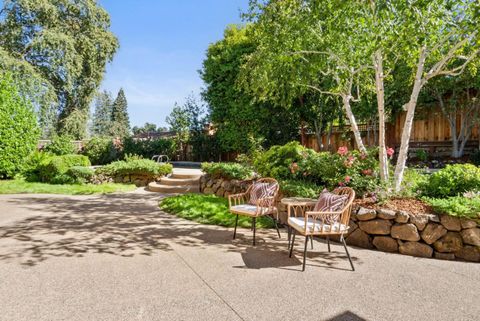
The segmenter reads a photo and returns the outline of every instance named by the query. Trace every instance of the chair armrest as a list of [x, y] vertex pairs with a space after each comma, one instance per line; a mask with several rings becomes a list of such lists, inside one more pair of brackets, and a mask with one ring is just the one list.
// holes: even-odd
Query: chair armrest
[[246, 203], [248, 199], [248, 194], [246, 193], [240, 193], [238, 194], [233, 194], [228, 196], [229, 207], [230, 209], [233, 205], [234, 206]]

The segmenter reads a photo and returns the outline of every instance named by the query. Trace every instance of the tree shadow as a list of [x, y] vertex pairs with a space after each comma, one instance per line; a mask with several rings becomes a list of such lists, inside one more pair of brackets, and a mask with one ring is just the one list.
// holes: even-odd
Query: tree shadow
[[342, 313], [333, 317], [333, 318], [328, 319], [325, 321], [367, 321], [367, 319], [361, 317], [352, 312], [348, 311], [346, 311]]
[[[3, 226], [0, 232], [0, 245], [3, 241], [9, 245], [0, 247], [0, 261], [17, 262], [26, 267], [35, 265], [53, 257], [81, 257], [88, 253], [108, 254], [129, 257], [140, 255], [150, 256], [156, 251], [172, 251], [173, 245], [201, 248], [214, 247], [222, 251], [240, 253], [245, 264], [242, 268], [256, 269], [269, 268], [287, 268], [302, 264], [298, 259], [288, 257], [285, 233], [283, 238], [278, 240], [274, 231], [266, 230], [258, 230], [258, 244], [255, 248], [251, 244], [251, 231], [241, 229], [237, 240], [232, 240], [232, 230], [220, 227], [203, 225], [182, 219], [163, 212], [158, 207], [159, 195], [147, 193], [124, 193], [85, 197], [38, 197], [12, 196], [3, 201], [18, 208], [23, 208], [34, 215]], [[333, 267], [345, 256], [323, 252], [308, 252], [309, 263], [325, 267]]]

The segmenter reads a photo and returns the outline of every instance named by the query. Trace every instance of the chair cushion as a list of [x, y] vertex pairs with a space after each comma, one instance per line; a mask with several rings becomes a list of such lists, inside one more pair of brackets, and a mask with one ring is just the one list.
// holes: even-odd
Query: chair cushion
[[321, 231], [330, 233], [331, 232], [342, 233], [346, 233], [349, 227], [343, 224], [340, 224], [337, 222], [333, 224], [321, 224], [319, 219], [315, 220], [310, 217], [307, 222], [307, 231], [305, 231], [305, 217], [288, 217], [288, 224], [293, 227], [300, 231], [306, 232], [308, 233], [319, 232]]
[[[256, 205], [246, 204], [241, 204], [239, 205], [233, 206], [229, 209], [234, 212], [239, 212], [246, 215], [254, 216], [256, 215], [257, 207]], [[261, 206], [258, 214], [262, 215], [268, 213], [269, 209]]]
[[[348, 200], [348, 195], [340, 195], [332, 193], [325, 189], [321, 193], [313, 211], [316, 212], [335, 212], [340, 211], [344, 208], [345, 204]], [[330, 216], [325, 218], [325, 223], [329, 224], [333, 224], [339, 220], [339, 216], [335, 217]]]
[[254, 183], [251, 190], [250, 195], [249, 204], [256, 205], [258, 200], [261, 199], [275, 196], [275, 191], [277, 187], [277, 183]]

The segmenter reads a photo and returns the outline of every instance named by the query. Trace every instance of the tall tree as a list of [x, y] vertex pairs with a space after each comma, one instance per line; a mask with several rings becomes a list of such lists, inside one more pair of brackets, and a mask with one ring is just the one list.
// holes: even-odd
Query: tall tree
[[170, 115], [166, 118], [166, 122], [170, 125], [170, 129], [175, 132], [175, 139], [176, 143], [182, 154], [183, 159], [186, 159], [187, 148], [187, 144], [190, 138], [190, 119], [189, 114], [186, 108], [175, 103], [175, 105]]
[[124, 90], [121, 88], [118, 93], [116, 98], [112, 105], [111, 128], [111, 136], [118, 137], [125, 137], [129, 135], [130, 131], [130, 125], [128, 111], [128, 105], [127, 100], [125, 96]]
[[140, 134], [153, 133], [157, 132], [157, 125], [152, 123], [146, 122], [142, 127], [134, 126], [132, 129], [133, 134], [136, 135]]
[[[57, 127], [60, 132], [77, 127], [76, 136], [85, 136], [84, 126], [75, 126], [65, 129], [66, 126], [79, 121], [86, 121], [90, 103], [104, 75], [106, 64], [111, 60], [118, 47], [118, 41], [110, 30], [110, 18], [107, 12], [99, 6], [96, 0], [73, 1], [69, 0], [5, 0], [0, 9], [0, 68], [14, 71], [16, 78], [23, 81], [29, 88], [37, 91], [31, 94], [36, 100], [42, 119], [49, 114], [52, 107], [56, 107]], [[68, 120], [69, 116], [75, 119]]]
[[95, 110], [93, 115], [91, 132], [95, 136], [109, 136], [111, 128], [112, 122], [113, 104], [113, 100], [110, 92], [104, 91], [97, 95], [95, 103]]

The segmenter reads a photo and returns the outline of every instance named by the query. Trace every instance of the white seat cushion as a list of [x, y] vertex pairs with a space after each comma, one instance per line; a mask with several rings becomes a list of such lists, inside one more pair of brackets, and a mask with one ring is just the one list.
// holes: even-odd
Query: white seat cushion
[[[249, 204], [242, 204], [240, 205], [232, 206], [230, 209], [231, 211], [244, 213], [248, 215], [255, 215], [255, 214], [257, 210], [257, 206]], [[265, 214], [268, 212], [268, 208], [262, 207], [260, 207], [259, 214]]]
[[[309, 233], [322, 231], [327, 233], [331, 232], [344, 233], [348, 231], [348, 226], [341, 224], [337, 222], [332, 225], [327, 224], [321, 224], [319, 219], [313, 220], [312, 218], [308, 218], [307, 225], [307, 232]], [[288, 224], [296, 229], [300, 231], [305, 231], [305, 217], [288, 217]], [[322, 225], [324, 226], [322, 230]]]

